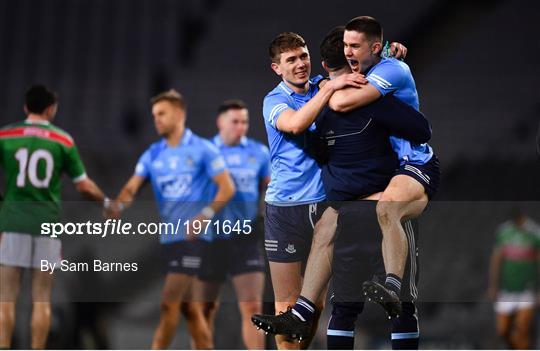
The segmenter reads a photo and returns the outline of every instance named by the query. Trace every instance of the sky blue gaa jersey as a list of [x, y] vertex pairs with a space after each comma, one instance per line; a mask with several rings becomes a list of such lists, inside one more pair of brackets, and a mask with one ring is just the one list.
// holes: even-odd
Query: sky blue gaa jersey
[[314, 123], [306, 132], [296, 135], [282, 132], [277, 129], [276, 122], [282, 112], [288, 109], [298, 110], [308, 102], [318, 91], [317, 83], [321, 80], [321, 75], [311, 79], [309, 90], [305, 95], [296, 93], [282, 81], [270, 92], [265, 96], [263, 104], [263, 115], [270, 148], [271, 168], [271, 180], [266, 193], [265, 202], [279, 206], [288, 206], [312, 203], [324, 200], [325, 194], [321, 179], [321, 171], [314, 158], [306, 152], [309, 147], [309, 133], [315, 130]]
[[[182, 223], [199, 214], [202, 208], [209, 204], [214, 198], [218, 188], [211, 178], [225, 171], [225, 163], [219, 151], [211, 142], [196, 135], [191, 130], [186, 129], [180, 143], [175, 147], [170, 147], [164, 138], [153, 144], [141, 156], [136, 167], [135, 174], [147, 178], [151, 183], [161, 217], [163, 222], [177, 224], [178, 219], [183, 220], [177, 233], [160, 234], [160, 243], [168, 243], [184, 240], [186, 226]], [[200, 234], [200, 238], [210, 240], [212, 232], [206, 235]], [[207, 229], [211, 230], [211, 226]]]
[[[393, 93], [395, 97], [419, 111], [419, 100], [414, 79], [407, 64], [394, 58], [383, 58], [380, 62], [371, 68], [367, 74], [366, 78], [383, 96], [389, 93]], [[421, 144], [413, 144], [404, 139], [393, 137], [389, 137], [394, 150], [397, 154], [401, 164], [408, 162], [415, 164], [425, 164], [430, 160], [433, 154], [433, 150], [427, 143]]]
[[[249, 220], [251, 227], [257, 215], [260, 195], [260, 183], [267, 177], [269, 177], [270, 157], [268, 148], [264, 145], [247, 137], [243, 137], [238, 145], [231, 146], [224, 144], [220, 136], [216, 135], [212, 140], [214, 144], [220, 151], [223, 157], [235, 184], [236, 192], [234, 196], [220, 212], [216, 215], [216, 220], [222, 221], [227, 220], [231, 221], [233, 228], [238, 220], [241, 229], [245, 220]], [[216, 234], [216, 237], [221, 238], [231, 237], [239, 232], [237, 231], [227, 232], [223, 230]], [[251, 233], [252, 236], [259, 233]]]

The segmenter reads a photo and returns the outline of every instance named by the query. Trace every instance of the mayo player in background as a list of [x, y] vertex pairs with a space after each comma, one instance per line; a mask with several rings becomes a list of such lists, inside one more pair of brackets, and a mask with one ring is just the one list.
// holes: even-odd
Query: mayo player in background
[[51, 321], [51, 305], [50, 301], [53, 277], [52, 272], [40, 268], [41, 260], [47, 260], [49, 264], [60, 264], [62, 247], [61, 240], [40, 235], [41, 223], [57, 223], [60, 219], [61, 176], [64, 172], [71, 178], [78, 192], [92, 200], [102, 202], [106, 207], [110, 203], [98, 186], [88, 177], [76, 146], [70, 135], [51, 123], [56, 114], [58, 105], [57, 96], [43, 85], [33, 85], [26, 93], [24, 110], [27, 116], [26, 120], [6, 126], [0, 130], [0, 167], [5, 173], [7, 185], [4, 202], [0, 211], [0, 348], [10, 348], [15, 320], [15, 309], [20, 287], [23, 268], [32, 269], [32, 288], [31, 349], [42, 349], [46, 347]]

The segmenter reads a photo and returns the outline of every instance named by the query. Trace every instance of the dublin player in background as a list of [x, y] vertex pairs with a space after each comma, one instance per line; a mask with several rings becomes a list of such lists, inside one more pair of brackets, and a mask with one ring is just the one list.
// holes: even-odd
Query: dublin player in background
[[[214, 216], [233, 196], [235, 188], [219, 150], [209, 141], [198, 136], [185, 126], [186, 112], [186, 104], [182, 96], [173, 89], [162, 93], [151, 99], [153, 117], [156, 129], [162, 139], [150, 146], [139, 159], [134, 174], [123, 187], [109, 212], [109, 216], [118, 217], [124, 208], [130, 206], [142, 185], [147, 181], [151, 183], [162, 221], [166, 223], [175, 223], [180, 219], [184, 221], [189, 219], [193, 227], [197, 221], [212, 220]], [[190, 331], [196, 349], [214, 348], [210, 332], [199, 303], [186, 300], [195, 278], [200, 270], [203, 240], [208, 240], [208, 234], [195, 235], [194, 229], [182, 225], [178, 233], [169, 233], [160, 235], [161, 250], [163, 269], [166, 274], [165, 283], [162, 294], [160, 321], [152, 343], [152, 349], [166, 349], [172, 340], [179, 320], [181, 302], [187, 302], [191, 311]]]
[[67, 174], [72, 180], [77, 190], [87, 198], [102, 203], [107, 207], [110, 203], [98, 186], [87, 176], [76, 146], [70, 135], [52, 124], [58, 108], [58, 100], [56, 95], [43, 85], [33, 85], [26, 93], [24, 110], [27, 116], [26, 120], [3, 127], [0, 131], [0, 168], [4, 170], [7, 185], [0, 213], [0, 348], [10, 348], [15, 320], [16, 303], [19, 293], [23, 269], [27, 268], [32, 270], [32, 288], [31, 349], [45, 349], [51, 322], [51, 294], [53, 275], [51, 271], [41, 271], [40, 266], [41, 260], [46, 260], [51, 264], [59, 264], [61, 259], [61, 240], [40, 235], [41, 223], [55, 223], [60, 221], [61, 177], [63, 173]]
[[246, 349], [264, 349], [264, 334], [257, 331], [251, 325], [251, 315], [262, 312], [262, 300], [265, 276], [265, 264], [262, 249], [262, 241], [263, 233], [256, 230], [260, 227], [255, 223], [260, 207], [260, 195], [264, 193], [270, 178], [269, 169], [270, 163], [268, 147], [246, 136], [249, 126], [248, 108], [242, 100], [227, 100], [222, 103], [218, 110], [217, 126], [220, 132], [211, 140], [220, 151], [235, 184], [236, 193], [229, 203], [215, 217], [223, 224], [219, 233], [215, 233], [213, 240], [205, 245], [201, 271], [194, 298], [204, 304], [203, 310], [213, 335], [215, 318], [219, 305], [219, 297], [221, 289], [229, 276], [235, 290], [241, 317], [242, 338]]

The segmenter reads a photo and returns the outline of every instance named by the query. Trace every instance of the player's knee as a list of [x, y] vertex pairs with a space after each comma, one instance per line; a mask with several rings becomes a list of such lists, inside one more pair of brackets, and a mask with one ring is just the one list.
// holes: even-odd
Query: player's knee
[[376, 210], [378, 220], [381, 225], [387, 225], [395, 222], [399, 222], [401, 220], [400, 215], [399, 207], [399, 203], [395, 201], [391, 200], [387, 200], [383, 201], [382, 200], [377, 203]]
[[208, 302], [204, 302], [203, 304], [202, 311], [205, 318], [207, 318], [207, 319], [216, 314], [219, 307], [219, 302], [215, 301], [210, 301]]
[[363, 305], [354, 303], [334, 303], [332, 306], [332, 316], [329, 323], [328, 328], [336, 330], [354, 330], [355, 324], [359, 313], [361, 313], [363, 309]]
[[239, 308], [241, 313], [244, 318], [251, 318], [252, 315], [256, 314], [260, 314], [262, 311], [262, 302], [256, 301], [245, 301], [239, 303]]
[[162, 301], [160, 305], [161, 316], [167, 319], [176, 319], [179, 313], [179, 306], [177, 303], [173, 303], [165, 301]]

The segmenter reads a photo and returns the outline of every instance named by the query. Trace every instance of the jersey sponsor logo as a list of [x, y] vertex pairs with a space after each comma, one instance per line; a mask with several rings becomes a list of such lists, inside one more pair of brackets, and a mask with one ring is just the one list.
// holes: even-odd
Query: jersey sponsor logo
[[288, 244], [287, 248], [285, 250], [287, 253], [292, 254], [296, 253], [296, 248], [295, 250], [294, 244]]
[[58, 142], [68, 147], [72, 147], [74, 143], [69, 137], [53, 131], [42, 128], [36, 127], [19, 127], [17, 128], [0, 131], [0, 138], [9, 138], [32, 137], [36, 137], [53, 141]]
[[247, 169], [244, 168], [240, 169], [231, 169], [231, 174], [233, 179], [236, 186], [236, 190], [240, 192], [249, 193], [257, 193], [257, 172], [253, 169]]
[[242, 160], [240, 155], [238, 154], [232, 154], [227, 156], [226, 161], [227, 165], [230, 166], [240, 165], [242, 164]]
[[189, 195], [191, 192], [192, 179], [192, 175], [188, 174], [181, 174], [179, 175], [170, 175], [157, 177], [156, 182], [160, 192], [163, 197], [166, 198], [173, 199]]

